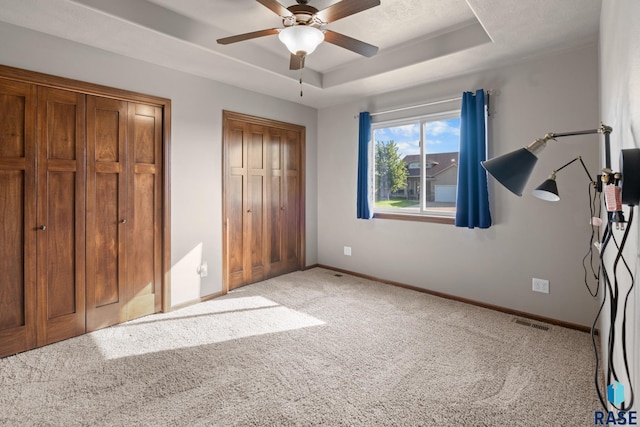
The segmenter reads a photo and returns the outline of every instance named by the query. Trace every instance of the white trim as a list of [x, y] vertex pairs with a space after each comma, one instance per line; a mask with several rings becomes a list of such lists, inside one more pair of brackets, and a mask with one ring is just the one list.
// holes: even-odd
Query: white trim
[[412, 106], [403, 107], [372, 113], [370, 113], [370, 116], [374, 116], [391, 113], [403, 111], [411, 109], [424, 107], [431, 106], [451, 102], [458, 101], [462, 100], [462, 97], [455, 97], [453, 98], [440, 100]]
[[[400, 107], [382, 111], [371, 113], [370, 112], [370, 116], [373, 117], [379, 115], [387, 114], [404, 111], [417, 108], [427, 107], [440, 104], [458, 101], [462, 101], [462, 96], [458, 96], [451, 98], [433, 101], [421, 104], [410, 106]], [[485, 94], [489, 96], [497, 94], [497, 90], [484, 90]]]
[[444, 111], [407, 117], [402, 118], [376, 122], [372, 122], [372, 132], [377, 129], [403, 125], [408, 124], [415, 124], [416, 122], [429, 121], [435, 121], [445, 119], [456, 118], [461, 116], [461, 109], [457, 109]]

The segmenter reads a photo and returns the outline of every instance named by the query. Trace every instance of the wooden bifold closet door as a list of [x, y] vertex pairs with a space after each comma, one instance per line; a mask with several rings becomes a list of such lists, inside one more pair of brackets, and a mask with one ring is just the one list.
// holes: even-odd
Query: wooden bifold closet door
[[35, 347], [36, 341], [36, 192], [35, 184], [36, 124], [37, 86], [25, 83], [0, 80], [0, 154], [0, 271], [3, 276], [0, 280], [0, 356], [14, 353]]
[[304, 234], [304, 204], [303, 179], [304, 127], [225, 111], [224, 116], [223, 166], [224, 172], [224, 254], [225, 286], [227, 290], [303, 268], [304, 264], [303, 248]]
[[[165, 118], [170, 101], [16, 69], [0, 66], [0, 357], [6, 356], [82, 334], [89, 331], [160, 311], [163, 303], [169, 305], [164, 273], [169, 263], [168, 203], [166, 199], [168, 180], [165, 170], [167, 146]], [[120, 95], [112, 98], [112, 91]]]
[[85, 333], [85, 217], [84, 213], [85, 205], [85, 147], [84, 143], [85, 115], [85, 96], [79, 93], [51, 88], [38, 87], [37, 216], [37, 329], [37, 345], [40, 346]]
[[0, 287], [0, 355], [9, 354], [58, 341], [83, 333], [85, 328], [84, 240], [84, 96], [75, 92], [43, 87], [0, 79], [0, 232], [0, 271], [2, 275]]
[[161, 268], [160, 235], [162, 212], [161, 154], [162, 113], [160, 108], [112, 99], [89, 96], [87, 106], [87, 235], [92, 237], [87, 240], [87, 332], [159, 311], [161, 307]]

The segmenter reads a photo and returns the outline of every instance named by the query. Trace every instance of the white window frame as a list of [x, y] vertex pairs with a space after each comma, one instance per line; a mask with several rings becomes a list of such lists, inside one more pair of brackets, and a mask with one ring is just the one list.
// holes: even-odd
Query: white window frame
[[375, 130], [419, 123], [420, 129], [420, 189], [419, 210], [413, 211], [404, 211], [399, 208], [381, 208], [376, 206], [375, 199], [375, 187], [372, 193], [372, 199], [370, 202], [374, 216], [390, 219], [411, 219], [412, 217], [439, 218], [444, 218], [453, 220], [455, 217], [455, 212], [446, 212], [429, 209], [426, 205], [426, 192], [425, 179], [426, 175], [425, 154], [425, 124], [429, 122], [452, 119], [461, 117], [461, 109], [455, 109], [425, 115], [382, 121], [372, 123], [372, 146], [370, 162], [370, 175], [375, 178], [375, 145], [377, 142], [375, 139]]

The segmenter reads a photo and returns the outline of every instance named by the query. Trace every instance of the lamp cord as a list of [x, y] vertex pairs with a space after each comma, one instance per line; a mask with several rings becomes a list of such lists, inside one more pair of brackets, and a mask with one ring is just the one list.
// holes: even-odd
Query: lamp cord
[[[587, 289], [591, 296], [595, 298], [599, 294], [600, 285], [599, 278], [600, 274], [599, 267], [597, 273], [594, 265], [594, 255], [593, 250], [594, 244], [594, 240], [596, 236], [596, 227], [593, 223], [593, 219], [596, 214], [596, 210], [599, 218], [601, 211], [601, 202], [597, 209], [596, 208], [596, 204], [600, 199], [596, 190], [590, 181], [588, 188], [589, 204], [591, 223], [591, 236], [589, 242], [589, 249], [586, 255], [584, 256], [582, 261], [584, 273], [584, 282]], [[585, 263], [588, 257], [589, 259], [589, 264], [593, 277], [596, 282], [596, 289], [594, 293], [588, 283], [588, 271]], [[591, 193], [593, 188], [593, 194]]]
[[[607, 294], [606, 289], [603, 292], [603, 298], [591, 328], [591, 335], [595, 358], [595, 371], [594, 380], [595, 386], [599, 400], [603, 408], [607, 411], [607, 406], [602, 394], [599, 383], [599, 369], [600, 361], [598, 347], [595, 338], [595, 332], [598, 321], [607, 300]], [[604, 230], [600, 252], [600, 271], [602, 272], [602, 276], [606, 278], [607, 272], [603, 262], [603, 256], [610, 239], [611, 234], [610, 231], [611, 220], [612, 216], [611, 213], [607, 213], [608, 217], [607, 225]]]
[[595, 359], [595, 365], [594, 382], [599, 401], [604, 409], [607, 410], [607, 406], [604, 400], [602, 393], [600, 389], [599, 380], [599, 371], [600, 361], [598, 348], [595, 337], [595, 333], [597, 322], [606, 302], [607, 293], [604, 292], [602, 301], [591, 328], [590, 334], [594, 351]]
[[627, 353], [627, 340], [626, 331], [627, 309], [629, 296], [635, 284], [633, 273], [626, 260], [623, 255], [623, 251], [633, 222], [634, 208], [630, 208], [629, 219], [620, 246], [613, 235], [612, 237], [618, 250], [614, 264], [614, 276], [615, 298], [611, 299], [612, 316], [610, 328], [610, 349], [609, 364], [611, 367], [611, 373], [616, 381], [618, 380], [613, 363], [613, 357], [615, 338], [615, 323], [618, 313], [619, 284], [617, 271], [620, 259], [621, 260], [631, 280], [629, 288], [625, 296], [623, 307], [621, 331], [622, 337], [622, 354], [626, 377], [629, 381], [630, 387], [630, 402], [619, 408], [614, 405], [618, 410], [629, 410], [633, 404], [634, 398], [633, 388], [631, 384]]
[[[631, 381], [627, 354], [626, 331], [627, 310], [628, 300], [635, 283], [633, 274], [623, 254], [624, 249], [633, 221], [635, 208], [630, 206], [629, 220], [620, 245], [617, 241], [612, 231], [614, 212], [608, 212], [607, 226], [604, 232], [600, 255], [600, 267], [605, 285], [603, 299], [593, 323], [591, 330], [592, 343], [596, 361], [594, 380], [599, 400], [604, 410], [608, 408], [600, 389], [599, 380], [599, 369], [600, 361], [595, 336], [596, 326], [607, 299], [607, 289], [611, 295], [610, 304], [610, 320], [607, 347], [608, 364], [606, 378], [610, 385], [612, 376], [618, 382], [618, 377], [613, 359], [615, 339], [615, 326], [618, 313], [618, 304], [619, 292], [617, 268], [621, 259], [630, 277], [631, 282], [624, 301], [622, 323], [622, 354], [626, 377], [629, 381], [629, 403], [619, 408], [612, 404], [618, 410], [626, 411], [633, 406], [634, 398], [634, 391]], [[610, 240], [613, 240], [617, 250], [616, 258], [614, 262], [614, 280], [613, 287], [607, 270], [604, 264], [604, 253]]]

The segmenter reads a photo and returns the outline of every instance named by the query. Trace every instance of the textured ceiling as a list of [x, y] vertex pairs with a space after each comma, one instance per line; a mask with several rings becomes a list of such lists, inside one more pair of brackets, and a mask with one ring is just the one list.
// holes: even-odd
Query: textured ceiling
[[[341, 103], [353, 98], [404, 88], [492, 67], [549, 51], [585, 44], [597, 39], [601, 0], [381, 0], [381, 5], [329, 24], [327, 28], [381, 47], [373, 58], [366, 58], [325, 42], [308, 58], [302, 76], [305, 83], [303, 99], [299, 97], [298, 72], [288, 70], [289, 54], [275, 35], [225, 46], [215, 43], [217, 38], [264, 29], [282, 27], [281, 19], [271, 11], [253, 0], [0, 0], [0, 20], [113, 52], [319, 108]], [[310, 0], [310, 4], [321, 10], [338, 0]], [[295, 2], [282, 0], [287, 7]]]

